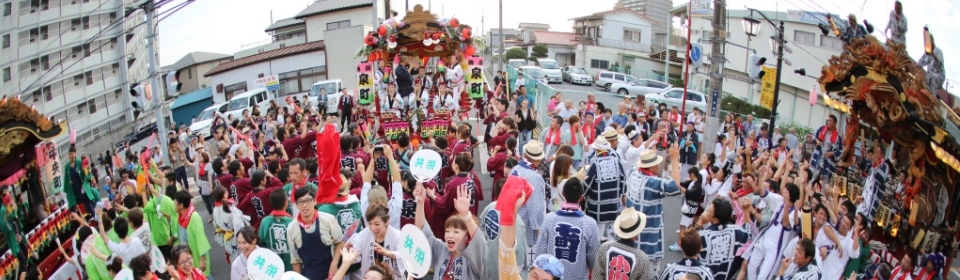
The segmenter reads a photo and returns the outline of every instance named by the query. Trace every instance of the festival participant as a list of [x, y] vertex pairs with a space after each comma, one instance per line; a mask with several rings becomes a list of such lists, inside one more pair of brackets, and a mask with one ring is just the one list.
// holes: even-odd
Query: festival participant
[[395, 84], [397, 88], [397, 92], [401, 98], [403, 105], [412, 104], [410, 96], [414, 90], [413, 85], [414, 81], [411, 74], [417, 71], [419, 67], [417, 64], [417, 59], [415, 59], [405, 55], [395, 55], [393, 63], [395, 82], [390, 84], [391, 85]]
[[240, 161], [236, 160], [228, 164], [228, 172], [231, 177], [231, 184], [227, 185], [221, 185], [229, 189], [227, 189], [230, 200], [231, 199], [238, 202], [245, 197], [250, 192], [252, 188], [250, 183], [251, 179], [247, 174], [247, 170]]
[[270, 212], [270, 215], [264, 218], [259, 225], [258, 234], [258, 238], [265, 247], [278, 254], [284, 264], [284, 271], [292, 271], [292, 265], [290, 259], [290, 248], [287, 241], [287, 230], [293, 219], [287, 212], [282, 210], [287, 208], [288, 199], [285, 192], [281, 189], [275, 187], [269, 194], [269, 203], [274, 210]]
[[[517, 109], [514, 114], [516, 119], [519, 133], [518, 142], [518, 147], [521, 148], [525, 147], [526, 143], [532, 139], [532, 132], [537, 126], [538, 117], [535, 109], [530, 108], [530, 103], [527, 98], [523, 98], [518, 101]], [[523, 150], [518, 150], [515, 154], [523, 154]], [[525, 92], [525, 87], [521, 85], [521, 90]]]
[[340, 124], [342, 129], [346, 129], [347, 125], [351, 124], [351, 120], [350, 120], [353, 108], [355, 105], [353, 93], [344, 88], [341, 91], [341, 95], [340, 99], [338, 103], [338, 111], [340, 114], [341, 121]]
[[387, 98], [381, 100], [381, 112], [390, 112], [395, 114], [399, 118], [405, 118], [406, 116], [407, 104], [404, 99], [399, 92], [396, 91], [396, 85], [391, 83], [387, 88]]
[[151, 280], [158, 279], [156, 274], [153, 273], [151, 258], [148, 254], [143, 254], [138, 256], [131, 260], [129, 264], [129, 268], [131, 271], [134, 279], [141, 280]]
[[[353, 171], [348, 169], [340, 169], [341, 183], [337, 194], [332, 203], [324, 203], [319, 206], [317, 211], [328, 214], [336, 218], [337, 224], [344, 235], [348, 237], [361, 231], [364, 227], [360, 203], [357, 197], [349, 194], [351, 181], [347, 179], [353, 177]], [[333, 259], [336, 260], [340, 259], [340, 247], [334, 249], [334, 254]], [[357, 265], [351, 272], [360, 268]], [[334, 187], [329, 185], [326, 187]]]
[[[701, 140], [695, 130], [693, 120], [687, 120], [684, 132], [679, 135], [679, 141], [681, 148], [680, 163], [681, 161], [681, 170], [684, 171], [688, 170], [693, 167], [698, 163], [697, 159], [698, 151], [701, 146]], [[681, 180], [686, 180], [691, 179], [686, 175], [689, 173], [683, 173]]]
[[733, 206], [727, 198], [721, 198], [712, 200], [693, 228], [698, 230], [701, 237], [701, 245], [706, 248], [700, 254], [700, 261], [713, 272], [713, 277], [718, 280], [732, 279], [731, 276], [736, 275], [741, 267], [740, 262], [737, 257], [737, 253], [749, 240], [750, 234], [747, 230], [735, 224], [731, 217], [733, 216]]
[[587, 142], [583, 134], [580, 117], [576, 115], [572, 115], [567, 119], [568, 128], [564, 130], [561, 139], [561, 144], [569, 145], [573, 148], [574, 154], [572, 157], [573, 161], [573, 169], [579, 169], [583, 158], [584, 148]]
[[[800, 230], [799, 219], [799, 209], [794, 205], [802, 205], [800, 188], [794, 184], [788, 184], [780, 189], [780, 194], [768, 193], [763, 200], [767, 209], [777, 209], [772, 217], [769, 225], [759, 233], [747, 251], [749, 252], [748, 279], [769, 279], [772, 274], [780, 268], [780, 257], [790, 239], [798, 235]], [[795, 260], [804, 257], [814, 261], [815, 249], [811, 249], [804, 256], [795, 255]], [[806, 266], [806, 262], [799, 262], [797, 267]], [[757, 216], [756, 213], [751, 213], [751, 217]], [[799, 251], [801, 246], [797, 246]]]
[[680, 179], [679, 146], [675, 144], [669, 148], [670, 174], [669, 179], [661, 178], [661, 164], [663, 157], [656, 155], [653, 150], [642, 151], [639, 159], [627, 180], [627, 187], [625, 192], [621, 195], [621, 199], [625, 201], [627, 207], [632, 207], [646, 215], [650, 225], [644, 229], [639, 238], [639, 246], [652, 260], [655, 271], [659, 271], [664, 254], [663, 249], [663, 199], [668, 196], [675, 196], [681, 194], [679, 189]]
[[644, 228], [647, 220], [646, 216], [632, 208], [625, 208], [617, 218], [613, 226], [617, 239], [607, 241], [600, 245], [591, 275], [593, 279], [625, 279], [638, 280], [653, 279], [653, 269], [649, 259], [645, 253], [637, 247], [638, 236]]
[[620, 161], [620, 157], [607, 141], [608, 132], [604, 132], [605, 138], [597, 139], [593, 145], [596, 154], [589, 163], [589, 168], [585, 179], [586, 191], [586, 214], [597, 221], [599, 232], [599, 241], [604, 242], [613, 238], [614, 234], [612, 225], [621, 210], [622, 197], [625, 193], [625, 172]]
[[172, 250], [173, 257], [171, 264], [167, 266], [167, 271], [172, 279], [179, 280], [206, 280], [210, 275], [204, 272], [202, 265], [199, 270], [195, 265], [197, 261], [191, 247], [185, 244], [176, 245]]
[[274, 189], [282, 189], [283, 183], [275, 177], [262, 170], [254, 171], [249, 181], [253, 188], [241, 201], [237, 207], [245, 215], [250, 217], [250, 225], [258, 228], [263, 218], [270, 214], [273, 210], [282, 210], [287, 208], [279, 209], [273, 208], [269, 202], [270, 196]]
[[[780, 264], [779, 272], [774, 279], [779, 280], [813, 280], [824, 279], [816, 262], [813, 256], [815, 253], [815, 247], [814, 242], [807, 238], [803, 238], [798, 241], [793, 258], [784, 258]], [[797, 270], [785, 276], [784, 272], [791, 263], [797, 267]]]
[[919, 273], [917, 273], [916, 278], [918, 280], [943, 280], [943, 269], [945, 265], [945, 256], [941, 253], [931, 253], [924, 256], [918, 263], [924, 265], [919, 269]]
[[[484, 208], [479, 217], [479, 222], [483, 227], [483, 240], [486, 244], [487, 249], [485, 257], [483, 276], [487, 278], [497, 275], [501, 265], [497, 255], [500, 247], [501, 225], [500, 219], [504, 219], [503, 212], [497, 209], [497, 199], [506, 183], [507, 179], [502, 179], [495, 182], [492, 192], [494, 200]], [[526, 262], [526, 240], [524, 237], [526, 227], [522, 220], [515, 220], [516, 224], [511, 227], [516, 237], [516, 242], [523, 243], [515, 247], [515, 261], [521, 265], [518, 267], [520, 278], [526, 278], [530, 270], [524, 265]], [[522, 180], [515, 176], [513, 180]]]
[[659, 275], [659, 280], [678, 280], [682, 277], [688, 274], [697, 274], [701, 279], [708, 280], [714, 280], [714, 273], [705, 264], [701, 263], [699, 256], [702, 248], [701, 237], [696, 230], [691, 229], [687, 230], [682, 230], [678, 239], [678, 243], [682, 248], [683, 258], [677, 262], [669, 264]]
[[487, 160], [487, 170], [495, 183], [508, 175], [503, 170], [505, 163], [508, 158], [515, 158], [516, 154], [513, 152], [516, 150], [517, 142], [516, 138], [512, 137], [506, 139], [505, 146], [494, 146], [494, 155]]
[[450, 115], [448, 117], [452, 120], [456, 119], [456, 114], [457, 106], [455, 94], [453, 92], [446, 84], [440, 84], [439, 87], [439, 92], [433, 99], [433, 108], [435, 112], [442, 109], [448, 111]]
[[816, 146], [811, 159], [811, 167], [815, 168], [814, 174], [819, 171], [823, 184], [831, 184], [832, 176], [836, 170], [838, 162], [842, 149], [843, 138], [842, 134], [837, 128], [837, 117], [834, 115], [829, 115], [824, 126], [819, 127], [815, 134]]
[[[113, 230], [121, 240], [118, 243], [110, 239], [104, 229], [104, 224], [99, 222], [98, 226], [99, 234], [103, 241], [114, 255], [120, 257], [124, 265], [129, 264], [129, 260], [132, 260], [136, 256], [143, 254], [147, 252], [143, 246], [143, 242], [139, 238], [131, 234], [130, 225], [127, 219], [118, 216], [113, 222]], [[96, 213], [98, 217], [103, 217], [104, 213], [102, 208], [97, 208]]]
[[[382, 200], [371, 204], [365, 211], [364, 218], [368, 226], [358, 233], [347, 239], [344, 249], [354, 249], [361, 257], [359, 263], [352, 266], [358, 268], [348, 268], [347, 273], [352, 273], [352, 279], [358, 279], [373, 267], [382, 266], [394, 272], [393, 276], [382, 279], [389, 279], [402, 280], [404, 268], [398, 258], [398, 252], [401, 248], [400, 231], [391, 225], [390, 221], [392, 213]], [[343, 266], [349, 267], [354, 262], [346, 262], [346, 257]]]
[[236, 237], [239, 254], [231, 263], [231, 280], [243, 280], [247, 279], [247, 264], [249, 256], [253, 251], [259, 248], [260, 239], [255, 228], [250, 226], [246, 226], [239, 230]]
[[[315, 188], [308, 186], [296, 188], [293, 198], [296, 203], [297, 213], [296, 223], [290, 223], [287, 229], [287, 240], [290, 251], [290, 258], [293, 270], [310, 279], [327, 279], [335, 273], [338, 259], [334, 259], [334, 248], [342, 246], [343, 234], [335, 217], [328, 214], [316, 211], [317, 203], [317, 194]], [[295, 159], [292, 164], [300, 159]]]
[[[440, 195], [433, 189], [427, 189], [427, 195], [434, 209], [431, 225], [437, 226], [434, 233], [437, 235], [444, 232], [438, 230], [445, 224], [448, 218], [457, 214], [455, 199], [460, 197], [459, 191], [464, 189], [471, 193], [471, 198], [478, 197], [479, 185], [476, 179], [470, 172], [473, 168], [473, 157], [468, 153], [458, 153], [452, 160], [451, 168], [454, 174], [444, 188], [444, 192]], [[470, 213], [477, 213], [479, 205], [476, 200], [471, 200], [469, 207]]]
[[[497, 151], [505, 146], [505, 141], [509, 138], [517, 139], [519, 136], [519, 131], [517, 125], [516, 118], [507, 116], [497, 123], [494, 130], [495, 136], [487, 144], [487, 146], [492, 148], [490, 150], [491, 154], [495, 154]], [[513, 151], [515, 153], [516, 148], [515, 145]]]
[[[824, 279], [841, 279], [846, 265], [852, 259], [856, 259], [860, 257], [860, 243], [858, 234], [851, 234], [851, 230], [860, 226], [854, 223], [854, 216], [852, 212], [845, 215], [840, 215], [838, 225], [836, 231], [837, 237], [841, 241], [830, 249], [819, 246], [820, 255], [817, 262], [825, 265], [821, 268]], [[828, 251], [827, 256], [822, 256], [824, 250]], [[821, 239], [819, 235], [816, 239]]]
[[562, 143], [561, 138], [563, 134], [563, 130], [561, 128], [564, 122], [561, 116], [553, 116], [549, 125], [547, 129], [546, 133], [541, 133], [539, 140], [545, 144], [546, 155], [554, 155]]
[[185, 151], [179, 142], [180, 141], [174, 141], [169, 143], [168, 151], [169, 155], [169, 159], [171, 164], [177, 177], [177, 181], [181, 184], [182, 188], [188, 188], [189, 184], [187, 180], [188, 175], [186, 169], [186, 163], [189, 162], [189, 158], [186, 155]]
[[[206, 236], [204, 226], [200, 214], [196, 212], [192, 201], [193, 197], [187, 190], [181, 190], [176, 192], [175, 197], [175, 208], [178, 214], [177, 218], [179, 227], [179, 244], [172, 249], [171, 254], [171, 258], [173, 261], [183, 273], [192, 273], [195, 267], [199, 268], [200, 276], [210, 276], [210, 256], [209, 252], [211, 248]], [[185, 260], [190, 264], [180, 263]], [[184, 252], [187, 256], [183, 256]], [[192, 259], [192, 262], [187, 259]], [[172, 275], [176, 273], [171, 272]]]
[[[306, 162], [302, 159], [296, 158], [288, 162], [286, 167], [289, 171], [289, 179], [290, 183], [286, 184], [283, 188], [285, 192], [287, 192], [292, 201], [294, 192], [298, 189], [306, 187], [316, 191], [317, 189], [316, 185], [308, 182], [304, 176], [303, 171], [306, 166]], [[289, 204], [288, 208], [288, 212], [295, 216], [298, 214], [299, 208]]]
[[562, 187], [562, 193], [565, 200], [558, 211], [547, 213], [540, 228], [533, 252], [538, 255], [547, 254], [553, 254], [564, 265], [564, 275], [573, 279], [589, 279], [590, 269], [594, 264], [600, 238], [600, 233], [597, 227], [597, 222], [591, 217], [585, 216], [579, 204], [584, 194], [584, 186], [580, 179], [569, 179]]
[[99, 193], [96, 189], [89, 186], [89, 181], [83, 178], [88, 178], [87, 174], [82, 167], [81, 159], [77, 157], [77, 153], [75, 145], [71, 144], [68, 155], [69, 159], [64, 166], [63, 186], [67, 197], [68, 207], [72, 208], [79, 204], [84, 206], [86, 213], [93, 213], [95, 202], [93, 201], [99, 200]]
[[[703, 179], [698, 168], [694, 166], [688, 168], [686, 173], [689, 180], [684, 180], [679, 186], [682, 195], [681, 217], [679, 229], [682, 233], [685, 229], [690, 228], [696, 218], [696, 215], [700, 212], [700, 208], [703, 202]], [[674, 252], [678, 252], [682, 250], [678, 243], [670, 246], [668, 249]]]
[[[398, 229], [401, 228], [401, 209], [404, 205], [404, 201], [403, 192], [408, 190], [412, 192], [413, 186], [408, 180], [401, 175], [403, 173], [409, 174], [409, 172], [402, 172], [397, 168], [398, 164], [394, 157], [393, 153], [389, 146], [384, 146], [382, 152], [372, 149], [367, 149], [373, 154], [378, 155], [382, 153], [386, 155], [387, 162], [390, 172], [392, 185], [389, 190], [391, 191], [389, 199], [383, 202], [388, 208], [390, 215], [389, 221], [391, 226]], [[361, 177], [363, 181], [359, 202], [361, 211], [368, 208], [373, 202], [369, 195], [373, 186], [372, 184], [375, 167], [373, 165], [365, 166], [361, 162], [358, 168], [362, 173]], [[410, 207], [408, 215], [412, 222], [414, 208]]]
[[444, 223], [444, 241], [434, 236], [434, 232], [427, 222], [423, 203], [428, 197], [429, 190], [425, 189], [422, 184], [418, 184], [415, 193], [417, 204], [415, 226], [420, 227], [431, 246], [431, 261], [433, 265], [434, 279], [479, 279], [483, 269], [484, 243], [478, 240], [474, 241], [469, 238], [475, 236], [478, 226], [474, 221], [470, 211], [472, 197], [472, 193], [466, 185], [458, 185], [455, 190], [448, 190], [447, 194], [452, 194], [456, 196], [453, 203], [457, 213], [449, 216]]
[[[150, 253], [154, 250], [160, 250], [154, 243], [151, 228], [149, 222], [145, 223], [143, 210], [139, 207], [130, 209], [127, 212], [130, 224], [133, 228], [133, 232], [129, 235], [139, 238], [146, 253]], [[162, 273], [165, 269], [161, 264], [166, 263], [165, 258], [161, 257], [156, 259], [151, 255], [150, 259], [155, 261], [149, 263], [157, 265], [151, 265], [151, 270], [158, 273]]]
[[225, 187], [217, 186], [211, 192], [211, 196], [214, 200], [213, 227], [215, 232], [214, 237], [215, 241], [224, 248], [229, 255], [231, 259], [235, 259], [239, 253], [235, 237], [238, 231], [247, 225], [240, 210], [236, 208], [235, 202], [230, 198]]
[[862, 200], [857, 206], [857, 213], [862, 213], [871, 221], [873, 221], [886, 191], [886, 184], [890, 177], [890, 163], [886, 161], [883, 145], [877, 144], [872, 149], [873, 161], [870, 167], [868, 177], [867, 175], [863, 187], [863, 191], [860, 196]]

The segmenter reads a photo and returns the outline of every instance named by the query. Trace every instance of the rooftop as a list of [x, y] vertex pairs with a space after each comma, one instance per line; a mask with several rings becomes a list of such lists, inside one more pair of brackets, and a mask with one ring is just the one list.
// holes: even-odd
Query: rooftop
[[568, 32], [562, 32], [546, 31], [538, 30], [533, 32], [533, 37], [538, 44], [555, 45], [575, 45], [579, 42], [577, 42], [576, 34]]
[[570, 19], [575, 21], [580, 20], [589, 20], [602, 19], [606, 15], [627, 12], [625, 13], [630, 13], [638, 16], [649, 22], [653, 25], [658, 26], [662, 24], [636, 11], [629, 9], [621, 8], [616, 9], [594, 13], [590, 15]]
[[538, 23], [526, 23], [522, 22], [520, 23], [519, 24], [519, 29], [524, 29], [528, 28], [535, 29], [550, 29], [550, 27], [548, 24]]
[[186, 68], [198, 64], [217, 60], [226, 59], [231, 59], [233, 55], [216, 53], [198, 51], [189, 53], [183, 57], [173, 64], [167, 66], [161, 67], [161, 69], [174, 70], [178, 70]]
[[294, 18], [301, 19], [306, 17], [325, 13], [332, 12], [373, 5], [373, 0], [318, 0], [296, 15]]
[[269, 26], [263, 31], [268, 32], [282, 28], [291, 26], [303, 24], [304, 20], [302, 19], [292, 18], [288, 18], [286, 19], [282, 19], [275, 22]]
[[249, 65], [274, 59], [324, 49], [324, 41], [316, 41], [278, 49], [261, 53], [255, 55], [249, 56], [223, 63], [217, 66], [204, 75], [208, 77], [213, 75]]

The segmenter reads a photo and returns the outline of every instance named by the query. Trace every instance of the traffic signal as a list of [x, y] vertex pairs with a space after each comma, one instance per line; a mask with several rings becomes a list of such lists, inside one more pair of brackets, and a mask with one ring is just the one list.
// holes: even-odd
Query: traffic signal
[[131, 100], [131, 107], [133, 111], [134, 117], [136, 119], [139, 117], [140, 113], [144, 110], [146, 103], [144, 99], [147, 89], [144, 85], [140, 85], [136, 83], [131, 86], [130, 90]]
[[752, 54], [749, 58], [750, 58], [750, 63], [748, 71], [750, 78], [756, 81], [760, 81], [763, 77], [765, 73], [762, 69], [762, 65], [766, 62], [766, 58], [756, 54]]
[[181, 83], [179, 83], [179, 78], [180, 70], [175, 70], [170, 72], [166, 75], [167, 89], [167, 94], [172, 97], [178, 95], [181, 87]]

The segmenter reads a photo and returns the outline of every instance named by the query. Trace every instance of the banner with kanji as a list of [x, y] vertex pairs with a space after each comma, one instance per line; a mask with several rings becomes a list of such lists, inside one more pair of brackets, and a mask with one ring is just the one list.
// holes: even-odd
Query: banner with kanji
[[765, 73], [762, 79], [761, 88], [761, 105], [765, 108], [772, 109], [774, 102], [774, 96], [776, 81], [777, 69], [775, 68], [762, 67], [762, 69]]
[[375, 95], [372, 71], [373, 71], [373, 64], [369, 62], [360, 62], [357, 67], [358, 83], [357, 90], [359, 102], [360, 105], [368, 105], [374, 102]]
[[390, 122], [383, 122], [384, 135], [386, 139], [391, 140], [395, 140], [399, 138], [400, 133], [405, 133], [410, 134], [410, 123], [406, 121], [394, 121]]
[[474, 99], [482, 99], [486, 89], [483, 88], [483, 67], [484, 59], [481, 57], [467, 57], [468, 67], [469, 72], [466, 73], [466, 77], [468, 85], [468, 92], [469, 98]]
[[443, 118], [433, 118], [422, 121], [420, 129], [421, 137], [425, 138], [430, 137], [438, 137], [445, 136], [450, 122], [449, 119]]

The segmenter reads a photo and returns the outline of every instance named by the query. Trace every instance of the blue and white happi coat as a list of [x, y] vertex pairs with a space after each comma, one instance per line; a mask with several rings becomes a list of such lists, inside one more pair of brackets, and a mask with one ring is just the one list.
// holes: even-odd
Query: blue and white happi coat
[[878, 208], [882, 201], [886, 190], [886, 185], [890, 177], [890, 164], [884, 159], [878, 166], [872, 167], [869, 174], [865, 179], [861, 196], [863, 197], [863, 201], [857, 208], [857, 212], [865, 215], [869, 220], [873, 221]]
[[598, 223], [613, 222], [617, 217], [621, 209], [621, 197], [626, 191], [626, 185], [624, 182], [625, 172], [620, 162], [620, 156], [611, 149], [603, 151], [599, 151], [590, 163], [590, 168], [587, 172], [585, 181], [586, 193], [586, 211], [587, 215], [595, 219]]
[[742, 227], [735, 224], [727, 225], [712, 225], [699, 232], [702, 240], [702, 249], [699, 256], [702, 263], [713, 271], [715, 280], [726, 280], [740, 269], [740, 265], [735, 263], [737, 251], [748, 242], [751, 236], [749, 232]]
[[582, 211], [576, 210], [561, 209], [547, 214], [540, 229], [540, 234], [535, 244], [534, 251], [536, 255], [548, 254], [559, 259], [564, 266], [563, 279], [588, 279], [590, 275], [590, 269], [594, 264], [597, 251], [600, 246], [599, 230], [596, 221], [584, 215]]
[[664, 254], [663, 249], [663, 223], [662, 219], [663, 209], [663, 198], [670, 196], [676, 196], [681, 194], [677, 184], [674, 180], [650, 176], [644, 174], [637, 170], [632, 170], [627, 180], [627, 206], [632, 207], [646, 215], [647, 219], [646, 225], [639, 237], [638, 241], [639, 247], [653, 260], [663, 258]]
[[533, 244], [536, 240], [536, 232], [540, 227], [543, 222], [544, 216], [546, 212], [546, 191], [547, 185], [540, 173], [536, 171], [532, 164], [525, 160], [523, 160], [511, 170], [510, 176], [518, 176], [525, 179], [533, 187], [533, 192], [525, 204], [518, 209], [517, 216], [521, 218], [526, 225], [526, 238], [527, 244]]
[[[830, 141], [831, 136], [828, 135], [824, 137], [824, 143], [820, 143], [814, 147], [814, 150], [811, 156], [811, 167], [816, 174], [818, 170], [821, 178], [831, 178], [833, 174], [837, 169], [838, 162], [842, 152], [843, 134], [837, 136], [836, 142]], [[814, 136], [816, 138], [827, 128], [824, 126], [818, 129]], [[833, 156], [829, 157], [824, 156], [826, 152], [834, 152]], [[834, 133], [841, 133], [837, 129]]]

